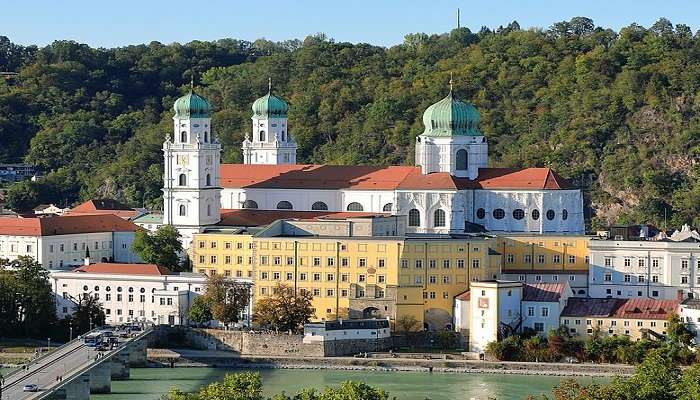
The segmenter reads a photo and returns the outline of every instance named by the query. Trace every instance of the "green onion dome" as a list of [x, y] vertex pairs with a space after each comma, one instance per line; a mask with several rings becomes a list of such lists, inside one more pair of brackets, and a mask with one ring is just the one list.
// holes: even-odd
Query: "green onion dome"
[[473, 105], [457, 100], [450, 91], [447, 97], [432, 105], [427, 108], [423, 115], [423, 123], [425, 127], [423, 135], [439, 137], [452, 136], [481, 136], [478, 126], [480, 121], [480, 114]]
[[210, 118], [211, 112], [211, 107], [208, 101], [194, 92], [195, 91], [190, 91], [190, 93], [177, 99], [174, 104], [175, 117], [184, 119], [191, 118]]
[[287, 118], [288, 104], [282, 99], [269, 93], [253, 102], [252, 109], [255, 117], [262, 118]]

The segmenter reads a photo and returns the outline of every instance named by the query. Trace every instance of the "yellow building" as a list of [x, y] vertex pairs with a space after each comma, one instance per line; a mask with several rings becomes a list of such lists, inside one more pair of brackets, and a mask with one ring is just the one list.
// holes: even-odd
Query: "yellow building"
[[502, 262], [501, 279], [519, 281], [532, 284], [541, 283], [554, 283], [567, 281], [577, 296], [586, 296], [588, 292], [588, 271], [589, 261], [588, 250], [589, 236], [577, 235], [546, 234], [542, 235], [514, 234], [498, 237], [497, 251], [502, 255]]
[[590, 335], [596, 332], [603, 335], [629, 336], [633, 340], [638, 340], [646, 336], [654, 339], [666, 334], [667, 322], [670, 315], [678, 312], [679, 300], [661, 300], [648, 298], [620, 299], [578, 298], [569, 298], [566, 306], [560, 316], [560, 325], [566, 327], [572, 336], [583, 336]]
[[190, 255], [195, 272], [253, 279], [254, 299], [271, 294], [277, 284], [290, 285], [298, 290], [312, 293], [317, 319], [352, 318], [379, 316], [395, 320], [405, 315], [413, 315], [424, 326], [430, 329], [452, 328], [452, 315], [455, 296], [468, 289], [470, 281], [497, 278], [501, 256], [494, 252], [495, 239], [487, 236], [447, 235], [405, 235], [405, 216], [375, 216], [356, 218], [330, 218], [279, 220], [261, 229], [225, 229], [195, 235]]

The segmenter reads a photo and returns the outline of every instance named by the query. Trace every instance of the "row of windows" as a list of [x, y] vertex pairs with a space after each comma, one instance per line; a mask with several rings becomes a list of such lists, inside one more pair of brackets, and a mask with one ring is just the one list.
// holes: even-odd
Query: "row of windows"
[[[468, 249], [464, 244], [454, 245], [445, 245], [429, 244], [427, 250], [428, 253], [452, 253], [450, 252], [465, 253]], [[330, 242], [320, 243], [306, 243], [302, 242], [298, 244], [298, 250], [304, 251], [308, 250], [317, 251], [336, 251], [337, 242]], [[290, 241], [286, 242], [275, 242], [261, 241], [257, 247], [262, 250], [294, 250], [294, 242]], [[383, 243], [375, 244], [357, 243], [357, 247], [352, 247], [353, 251], [362, 252], [367, 252], [371, 250], [375, 250], [381, 253], [386, 252], [392, 248], [388, 245]], [[256, 242], [249, 242], [247, 245], [243, 242], [236, 242], [224, 241], [223, 245], [226, 250], [230, 250], [234, 248], [238, 250], [242, 250], [246, 248], [251, 250], [256, 248]], [[425, 244], [407, 244], [403, 247], [404, 253], [413, 253], [424, 254], [426, 250]], [[200, 249], [217, 249], [222, 242], [214, 240], [209, 241], [199, 240], [196, 245]], [[339, 248], [340, 251], [348, 251], [348, 244], [340, 243]], [[475, 245], [470, 249], [474, 253], [479, 253], [481, 250], [481, 246]]]
[[[438, 260], [432, 259], [428, 261], [428, 268], [433, 269], [438, 268]], [[445, 269], [449, 269], [452, 265], [451, 260], [447, 259], [442, 260], [441, 266]], [[419, 259], [414, 261], [414, 267], [417, 269], [423, 269], [423, 260]], [[466, 261], [462, 259], [458, 259], [456, 265], [457, 269], [464, 269]], [[471, 261], [472, 268], [480, 268], [480, 259], [472, 259], [472, 263]], [[409, 268], [409, 260], [405, 259], [401, 259], [401, 268]]]
[[[614, 261], [613, 257], [606, 257], [604, 260], [604, 265], [607, 267], [613, 267]], [[637, 263], [638, 267], [642, 268], [646, 267], [647, 263], [645, 258], [638, 258]], [[651, 260], [651, 264], [652, 268], [660, 268], [660, 259], [655, 258]], [[632, 264], [631, 258], [625, 258], [623, 263], [625, 267], [630, 267]], [[700, 259], [698, 262], [698, 268], [700, 268]], [[689, 265], [686, 263], [685, 268]], [[686, 259], [682, 261], [687, 261]]]
[[[445, 211], [441, 209], [438, 209], [433, 212], [433, 227], [446, 227], [446, 216]], [[410, 209], [408, 215], [408, 225], [412, 227], [417, 227], [421, 226], [421, 218], [420, 211], [416, 209]]]
[[[554, 254], [551, 259], [553, 263], [557, 264], [562, 262], [563, 259], [560, 254]], [[537, 254], [536, 257], [537, 263], [544, 264], [546, 261], [546, 256], [543, 254]], [[531, 263], [533, 259], [532, 254], [524, 254], [523, 257], [523, 263]], [[515, 263], [515, 254], [506, 254], [506, 263]], [[569, 264], [574, 264], [576, 261], [576, 256], [572, 255], [568, 255], [567, 259]], [[588, 262], [587, 255], [585, 262]]]
[[[183, 173], [179, 175], [178, 180], [178, 186], [187, 186], [187, 175]], [[212, 183], [211, 176], [208, 172], [205, 177], [205, 185], [208, 186], [212, 186]]]
[[[613, 327], [618, 326], [616, 320], [608, 320], [609, 324], [606, 326]], [[596, 322], [596, 326], [604, 326], [606, 320], [597, 319]], [[633, 321], [625, 320], [623, 322], [623, 327], [630, 327]], [[649, 327], [657, 327], [657, 321], [651, 321], [647, 322]], [[577, 319], [573, 321], [573, 325], [581, 325], [583, 320]], [[636, 327], [644, 327], [644, 321], [636, 321]], [[589, 319], [585, 321], [587, 326], [593, 326], [593, 320]], [[571, 320], [567, 319], [563, 319], [563, 325], [570, 325]], [[658, 325], [662, 325], [665, 329], [669, 323], [666, 322], [659, 322]]]
[[[499, 220], [505, 218], [506, 214], [505, 210], [498, 208], [492, 211], [492, 215], [494, 219]], [[521, 209], [516, 209], [512, 211], [512, 216], [514, 220], [521, 220], [525, 218], [525, 211]], [[551, 221], [556, 218], [556, 212], [550, 208], [545, 214], [547, 219]], [[486, 216], [486, 211], [484, 208], [480, 208], [476, 211], [476, 215], [478, 219], [484, 219]], [[539, 220], [540, 216], [540, 211], [536, 209], [533, 209], [530, 214], [532, 220]], [[568, 210], [563, 209], [561, 213], [561, 219], [565, 221], [568, 219]]]
[[[311, 205], [311, 210], [316, 211], [325, 211], [329, 209], [327, 203], [320, 201], [316, 201]], [[289, 201], [284, 200], [277, 203], [276, 209], [289, 210], [294, 209], [293, 204]], [[347, 205], [346, 210], [351, 211], [359, 212], [364, 210], [364, 208], [360, 203], [356, 202], [352, 202]], [[249, 199], [243, 202], [242, 208], [247, 209], [258, 209], [259, 207], [257, 202]], [[385, 212], [391, 212], [393, 205], [392, 203], [388, 203], [383, 206], [382, 210]]]

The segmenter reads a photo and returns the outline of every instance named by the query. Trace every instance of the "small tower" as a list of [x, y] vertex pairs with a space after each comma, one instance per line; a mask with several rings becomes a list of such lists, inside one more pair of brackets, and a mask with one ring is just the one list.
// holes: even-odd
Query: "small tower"
[[242, 145], [244, 164], [295, 164], [297, 145], [293, 138], [288, 131], [287, 115], [288, 104], [282, 99], [271, 94], [271, 81], [269, 81], [268, 93], [254, 102], [252, 106], [253, 114], [252, 118], [253, 128], [252, 137], [247, 136]]
[[476, 179], [480, 169], [488, 166], [488, 149], [486, 139], [481, 133], [478, 128], [480, 117], [479, 113], [473, 105], [457, 100], [454, 96], [452, 90], [452, 82], [450, 78], [450, 91], [448, 96], [427, 108], [423, 115], [424, 132], [416, 138], [415, 159], [415, 164], [421, 168], [423, 174], [428, 174], [434, 172], [447, 172], [455, 176]]
[[190, 93], [176, 100], [174, 106], [174, 129], [172, 141], [169, 134], [163, 144], [164, 160], [164, 186], [163, 190], [164, 204], [164, 224], [172, 225], [178, 229], [183, 237], [183, 243], [186, 247], [191, 240], [192, 234], [200, 231], [201, 227], [214, 224], [220, 221], [220, 197], [221, 189], [219, 183], [220, 159], [221, 146], [218, 140], [211, 132], [211, 107], [208, 101], [194, 92], [193, 86]]

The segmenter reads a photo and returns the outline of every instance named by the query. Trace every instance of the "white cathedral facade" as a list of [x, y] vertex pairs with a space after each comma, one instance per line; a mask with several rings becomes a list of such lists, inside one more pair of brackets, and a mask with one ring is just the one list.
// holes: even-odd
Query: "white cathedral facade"
[[409, 233], [462, 233], [481, 228], [496, 233], [584, 233], [583, 194], [549, 168], [504, 169], [488, 167], [488, 142], [479, 130], [479, 113], [473, 106], [456, 99], [451, 92], [448, 96], [429, 107], [423, 115], [424, 132], [416, 138], [415, 158], [417, 166], [395, 166], [381, 167], [296, 164], [297, 145], [289, 131], [286, 102], [270, 92], [253, 103], [252, 135], [247, 135], [242, 145], [244, 164], [220, 164], [220, 143], [211, 130], [211, 107], [207, 100], [193, 92], [175, 101], [174, 130], [164, 143], [164, 224], [174, 225], [183, 235], [187, 243], [193, 233], [220, 223], [222, 211], [233, 209], [289, 210], [299, 211], [385, 213], [408, 215]]

